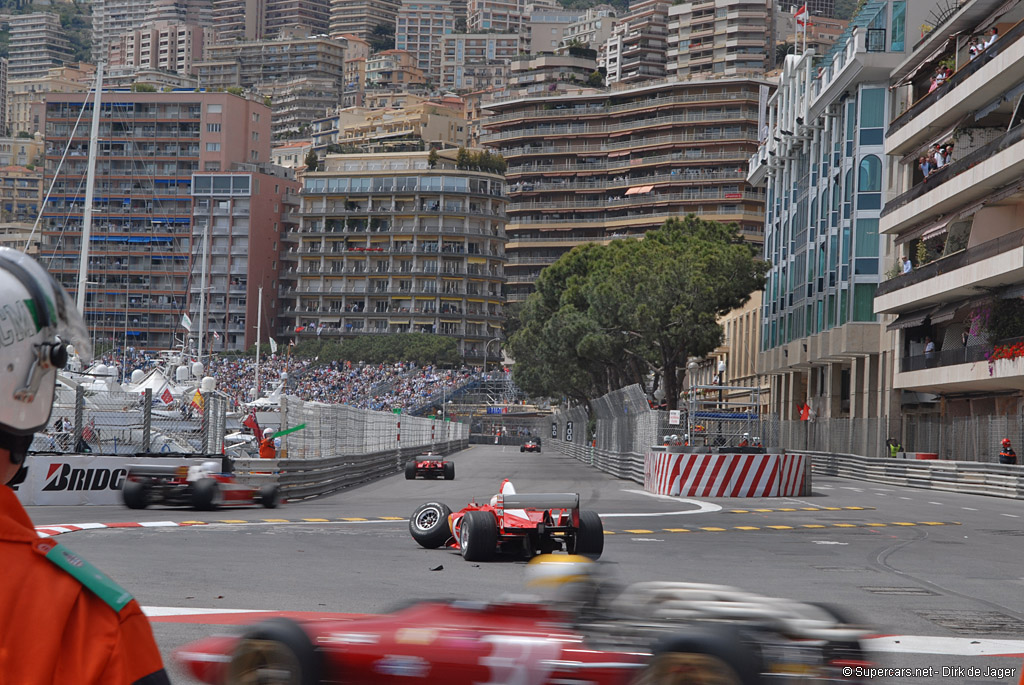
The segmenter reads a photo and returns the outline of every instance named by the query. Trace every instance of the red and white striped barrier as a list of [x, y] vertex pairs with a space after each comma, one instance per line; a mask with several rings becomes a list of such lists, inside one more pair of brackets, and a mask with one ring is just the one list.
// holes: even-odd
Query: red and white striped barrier
[[806, 495], [805, 488], [805, 471], [809, 457], [802, 455], [778, 454], [677, 454], [662, 452], [647, 453], [645, 461], [645, 490], [658, 494], [688, 497], [770, 497]]
[[86, 523], [51, 525], [35, 525], [35, 530], [40, 537], [50, 537], [66, 533], [82, 530], [113, 528], [144, 528], [207, 525], [205, 522], [149, 521], [147, 522], [124, 522], [102, 523]]

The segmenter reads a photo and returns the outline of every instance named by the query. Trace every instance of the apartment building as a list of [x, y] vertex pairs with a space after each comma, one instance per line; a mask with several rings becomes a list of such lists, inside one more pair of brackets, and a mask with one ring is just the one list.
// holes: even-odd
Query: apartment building
[[339, 145], [348, 149], [354, 147], [366, 152], [416, 151], [426, 149], [432, 145], [439, 148], [464, 147], [468, 142], [468, 124], [463, 114], [461, 103], [448, 103], [433, 101], [421, 101], [407, 107], [394, 109], [373, 109], [355, 108], [341, 111], [313, 122], [315, 150], [324, 153], [329, 145]]
[[333, 37], [349, 34], [365, 40], [371, 37], [378, 26], [385, 28], [389, 33], [395, 31], [396, 19], [401, 2], [400, 0], [330, 0], [330, 14], [329, 35]]
[[642, 0], [631, 4], [629, 11], [618, 20], [613, 27], [611, 36], [604, 45], [600, 57], [600, 64], [606, 68], [607, 83], [639, 83], [646, 80], [663, 78], [666, 74], [669, 3], [662, 0]]
[[10, 38], [8, 64], [8, 75], [10, 80], [46, 77], [49, 69], [60, 66], [72, 61], [73, 57], [70, 44], [61, 25], [59, 15], [45, 12], [39, 12], [21, 15], [11, 15], [9, 22]]
[[158, 21], [119, 36], [111, 41], [107, 55], [107, 63], [112, 69], [135, 70], [158, 70], [188, 74], [195, 74], [195, 64], [203, 59], [204, 47], [214, 42], [214, 30], [199, 25], [175, 21]]
[[793, 14], [777, 6], [775, 13], [775, 44], [787, 44], [790, 48], [789, 53], [794, 54], [801, 54], [806, 40], [806, 48], [813, 50], [819, 55], [825, 54], [839, 38], [848, 25], [848, 20], [830, 18], [812, 14], [808, 15], [806, 31], [798, 25]]
[[493, 114], [483, 121], [482, 144], [501, 153], [508, 164], [509, 226], [508, 300], [525, 300], [539, 272], [571, 248], [582, 243], [640, 236], [671, 218], [693, 213], [710, 220], [738, 223], [746, 240], [762, 242], [765, 194], [746, 183], [747, 162], [757, 147], [760, 98], [766, 99], [771, 84], [763, 79], [736, 79], [669, 81], [634, 86], [494, 100], [482, 106]]
[[509, 75], [502, 96], [526, 96], [539, 93], [577, 89], [586, 84], [597, 68], [596, 58], [576, 56], [568, 54], [551, 55], [551, 54], [515, 59], [509, 64]]
[[[0, 168], [0, 222], [6, 224], [12, 222], [34, 222], [38, 215], [43, 195], [43, 173], [41, 167], [28, 169], [22, 163], [14, 164], [2, 162], [4, 153], [0, 153], [0, 163], [4, 163]], [[0, 139], [0, 149], [7, 148], [9, 139]]]
[[[298, 226], [298, 185], [290, 171], [265, 165], [237, 165], [229, 172], [195, 174], [192, 178], [192, 257], [188, 307], [195, 337], [205, 332], [204, 349], [215, 351], [241, 351], [257, 343], [257, 322], [262, 318], [259, 336], [264, 341], [277, 330], [276, 321], [280, 304], [278, 275], [284, 236]], [[203, 273], [207, 277], [207, 289], [203, 289]], [[263, 289], [262, 303], [259, 294], [261, 285]], [[262, 317], [257, 313], [262, 305]]]
[[149, 85], [159, 90], [172, 89], [182, 89], [195, 90], [198, 86], [198, 79], [186, 73], [165, 71], [151, 68], [147, 69], [131, 67], [118, 67], [104, 72], [103, 82], [105, 88], [116, 89], [120, 88], [129, 90], [135, 85]]
[[8, 120], [10, 132], [14, 135], [21, 133], [34, 133], [42, 130], [45, 110], [45, 101], [49, 93], [64, 92], [86, 92], [95, 82], [95, 66], [86, 64], [74, 64], [50, 69], [44, 77], [10, 80], [8, 84]]
[[528, 15], [526, 7], [526, 0], [467, 0], [467, 29], [469, 33], [482, 33], [491, 31], [501, 33], [518, 33], [527, 22]]
[[296, 34], [306, 36], [327, 35], [330, 23], [330, 13], [329, 0], [213, 0], [213, 25], [218, 41], [254, 41], [278, 37], [287, 34]]
[[[912, 46], [912, 54], [892, 72], [890, 84], [895, 94], [884, 150], [893, 169], [878, 230], [892, 240], [892, 251], [884, 256], [883, 270], [888, 272], [875, 293], [874, 310], [892, 319], [886, 341], [894, 356], [894, 387], [914, 397], [928, 396], [935, 401], [917, 408], [945, 418], [968, 416], [1009, 416], [1014, 427], [1013, 439], [1021, 438], [1016, 417], [1024, 406], [1024, 365], [1012, 346], [1024, 338], [1021, 298], [1024, 294], [1024, 183], [1024, 120], [1020, 95], [1024, 88], [1024, 6], [990, 0], [968, 0], [951, 13], [943, 25]], [[933, 146], [953, 144], [953, 153], [925, 177], [919, 158], [931, 155]], [[972, 60], [967, 43], [974, 36], [990, 37], [995, 28], [999, 37]], [[938, 63], [952, 64], [953, 74], [937, 87], [931, 85]], [[912, 270], [895, 269], [899, 257], [909, 257]], [[907, 27], [917, 26], [908, 4]], [[982, 450], [992, 454], [997, 447], [994, 441]]]
[[672, 5], [668, 12], [668, 73], [684, 78], [698, 76], [759, 74], [772, 67], [775, 47], [773, 26], [774, 16], [771, 0], [693, 0]]
[[346, 58], [344, 62], [343, 91], [341, 103], [343, 107], [360, 107], [364, 105], [364, 101], [366, 86], [366, 67], [367, 57], [359, 57], [350, 59]]
[[284, 37], [276, 39], [211, 45], [206, 51], [206, 59], [196, 64], [200, 87], [208, 89], [225, 89], [230, 87], [257, 88], [275, 81], [304, 77], [333, 79], [341, 87], [344, 70], [345, 46], [342, 42], [324, 37]]
[[27, 137], [0, 137], [0, 167], [8, 168], [8, 171], [28, 165], [40, 165], [45, 148], [42, 133], [37, 131], [34, 135]]
[[583, 10], [568, 10], [560, 7], [552, 8], [542, 5], [529, 4], [527, 8], [527, 21], [523, 24], [522, 32], [525, 37], [525, 51], [531, 54], [555, 53], [562, 44], [565, 34], [570, 27], [577, 23], [583, 14]]
[[583, 47], [598, 50], [606, 43], [611, 36], [612, 29], [616, 21], [617, 12], [613, 6], [601, 4], [588, 9], [574, 22], [568, 25], [565, 29], [561, 45], [577, 44]]
[[312, 141], [308, 140], [301, 140], [279, 144], [274, 146], [271, 151], [271, 164], [289, 169], [293, 169], [305, 166], [305, 159], [309, 151], [313, 149]]
[[457, 338], [460, 352], [469, 359], [483, 358], [486, 342], [500, 336], [504, 314], [505, 185], [501, 175], [456, 168], [454, 151], [442, 151], [436, 165], [429, 164], [427, 151], [365, 155], [327, 155], [322, 171], [304, 174], [300, 229], [286, 237], [289, 242], [281, 297], [291, 302], [282, 313], [282, 335], [345, 337], [357, 335], [415, 332], [432, 333]]
[[367, 89], [374, 88], [385, 88], [400, 89], [405, 87], [426, 84], [427, 78], [423, 70], [416, 66], [417, 60], [413, 54], [404, 50], [387, 50], [372, 56], [366, 60], [365, 72], [366, 84]]
[[145, 23], [147, 13], [151, 5], [150, 0], [94, 0], [90, 3], [92, 10], [91, 24], [92, 38], [92, 55], [97, 56], [106, 55], [110, 45], [120, 36], [130, 32]]
[[0, 58], [0, 134], [6, 135], [10, 131], [9, 98], [9, 61], [5, 58]]
[[403, 0], [396, 19], [395, 49], [409, 51], [415, 58], [415, 65], [433, 82], [439, 82], [441, 71], [441, 46], [443, 35], [455, 33], [455, 15], [454, 8], [449, 0]]
[[772, 411], [784, 420], [799, 420], [799, 408], [807, 404], [820, 419], [870, 419], [872, 428], [856, 435], [858, 454], [878, 454], [900, 414], [900, 394], [892, 383], [893, 352], [886, 342], [885, 327], [874, 312], [876, 290], [889, 261], [886, 255], [886, 239], [879, 234], [880, 217], [890, 179], [890, 165], [885, 163], [885, 143], [891, 100], [888, 75], [910, 52], [906, 27], [923, 21], [931, 8], [900, 1], [866, 2], [839, 41], [821, 59], [810, 53], [785, 58], [778, 89], [769, 102], [768, 122], [758, 154], [751, 160], [749, 182], [766, 189], [765, 256], [772, 264], [763, 302], [759, 371], [772, 377]]
[[831, 18], [835, 18], [835, 0], [780, 0], [777, 4], [779, 11], [793, 15], [798, 8], [806, 6], [808, 13], [822, 17]]
[[[188, 282], [191, 272], [192, 174], [229, 170], [235, 162], [259, 163], [270, 158], [270, 111], [265, 105], [226, 93], [144, 93], [120, 92], [107, 94], [102, 103], [92, 228], [89, 250], [86, 320], [99, 339], [122, 339], [127, 328], [130, 344], [147, 349], [170, 349], [183, 312], [187, 312]], [[43, 252], [54, 257], [49, 270], [73, 293], [77, 291], [79, 266], [82, 256], [83, 202], [88, 150], [88, 116], [74, 129], [88, 95], [77, 93], [50, 93], [46, 105], [46, 174], [43, 182], [48, 188], [69, 140], [73, 141], [43, 212]]]
[[473, 90], [504, 86], [507, 78], [508, 65], [521, 52], [522, 42], [518, 34], [510, 33], [480, 33], [478, 34], [453, 34], [444, 36], [442, 43], [442, 72], [440, 85], [442, 89]]
[[20, 251], [38, 257], [41, 237], [37, 230], [33, 235], [34, 220], [22, 222], [0, 222], [0, 246]]
[[277, 139], [308, 135], [310, 122], [322, 116], [337, 105], [339, 92], [336, 79], [320, 77], [301, 76], [286, 80], [280, 80], [259, 86], [260, 93], [270, 98], [272, 135]]

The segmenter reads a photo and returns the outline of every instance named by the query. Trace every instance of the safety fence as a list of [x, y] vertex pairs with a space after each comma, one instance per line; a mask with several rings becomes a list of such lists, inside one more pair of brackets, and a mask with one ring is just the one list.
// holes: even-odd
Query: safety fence
[[119, 391], [90, 392], [81, 386], [74, 388], [58, 386], [49, 426], [34, 437], [30, 451], [36, 453], [75, 454], [87, 453], [108, 455], [150, 453], [197, 454], [220, 453], [227, 427], [228, 398], [217, 391], [205, 393], [201, 404], [182, 403], [183, 409], [165, 411], [159, 399], [155, 407], [152, 390], [137, 394]]

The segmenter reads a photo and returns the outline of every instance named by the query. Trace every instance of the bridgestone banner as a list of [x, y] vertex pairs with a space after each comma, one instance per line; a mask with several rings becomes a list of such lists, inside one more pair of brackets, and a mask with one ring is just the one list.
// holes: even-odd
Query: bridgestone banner
[[130, 465], [144, 463], [149, 465], [158, 464], [175, 465], [199, 463], [203, 460], [187, 460], [172, 458], [148, 458], [144, 459], [106, 456], [77, 455], [37, 456], [30, 455], [27, 460], [28, 473], [24, 482], [17, 487], [18, 499], [25, 505], [118, 505], [122, 503], [120, 493]]

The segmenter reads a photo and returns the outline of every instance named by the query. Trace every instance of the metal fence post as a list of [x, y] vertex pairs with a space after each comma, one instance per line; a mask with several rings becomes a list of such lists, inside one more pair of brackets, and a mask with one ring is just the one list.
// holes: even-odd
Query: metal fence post
[[84, 427], [84, 417], [85, 391], [83, 386], [80, 385], [75, 388], [75, 408], [74, 431], [74, 447], [76, 450], [82, 439]]
[[143, 424], [142, 453], [150, 453], [152, 420], [152, 406], [153, 392], [151, 388], [145, 389], [145, 396], [143, 414]]
[[210, 428], [209, 416], [213, 413], [211, 412], [212, 396], [209, 401], [202, 402], [201, 423], [201, 437], [202, 453], [206, 454], [210, 454], [209, 445]]
[[[282, 394], [280, 401], [280, 412], [281, 416], [279, 430], [285, 430], [288, 426], [288, 398], [286, 395]], [[279, 453], [280, 458], [287, 458], [287, 448], [286, 446], [287, 436], [285, 436], [280, 439], [282, 440], [281, 449]]]

